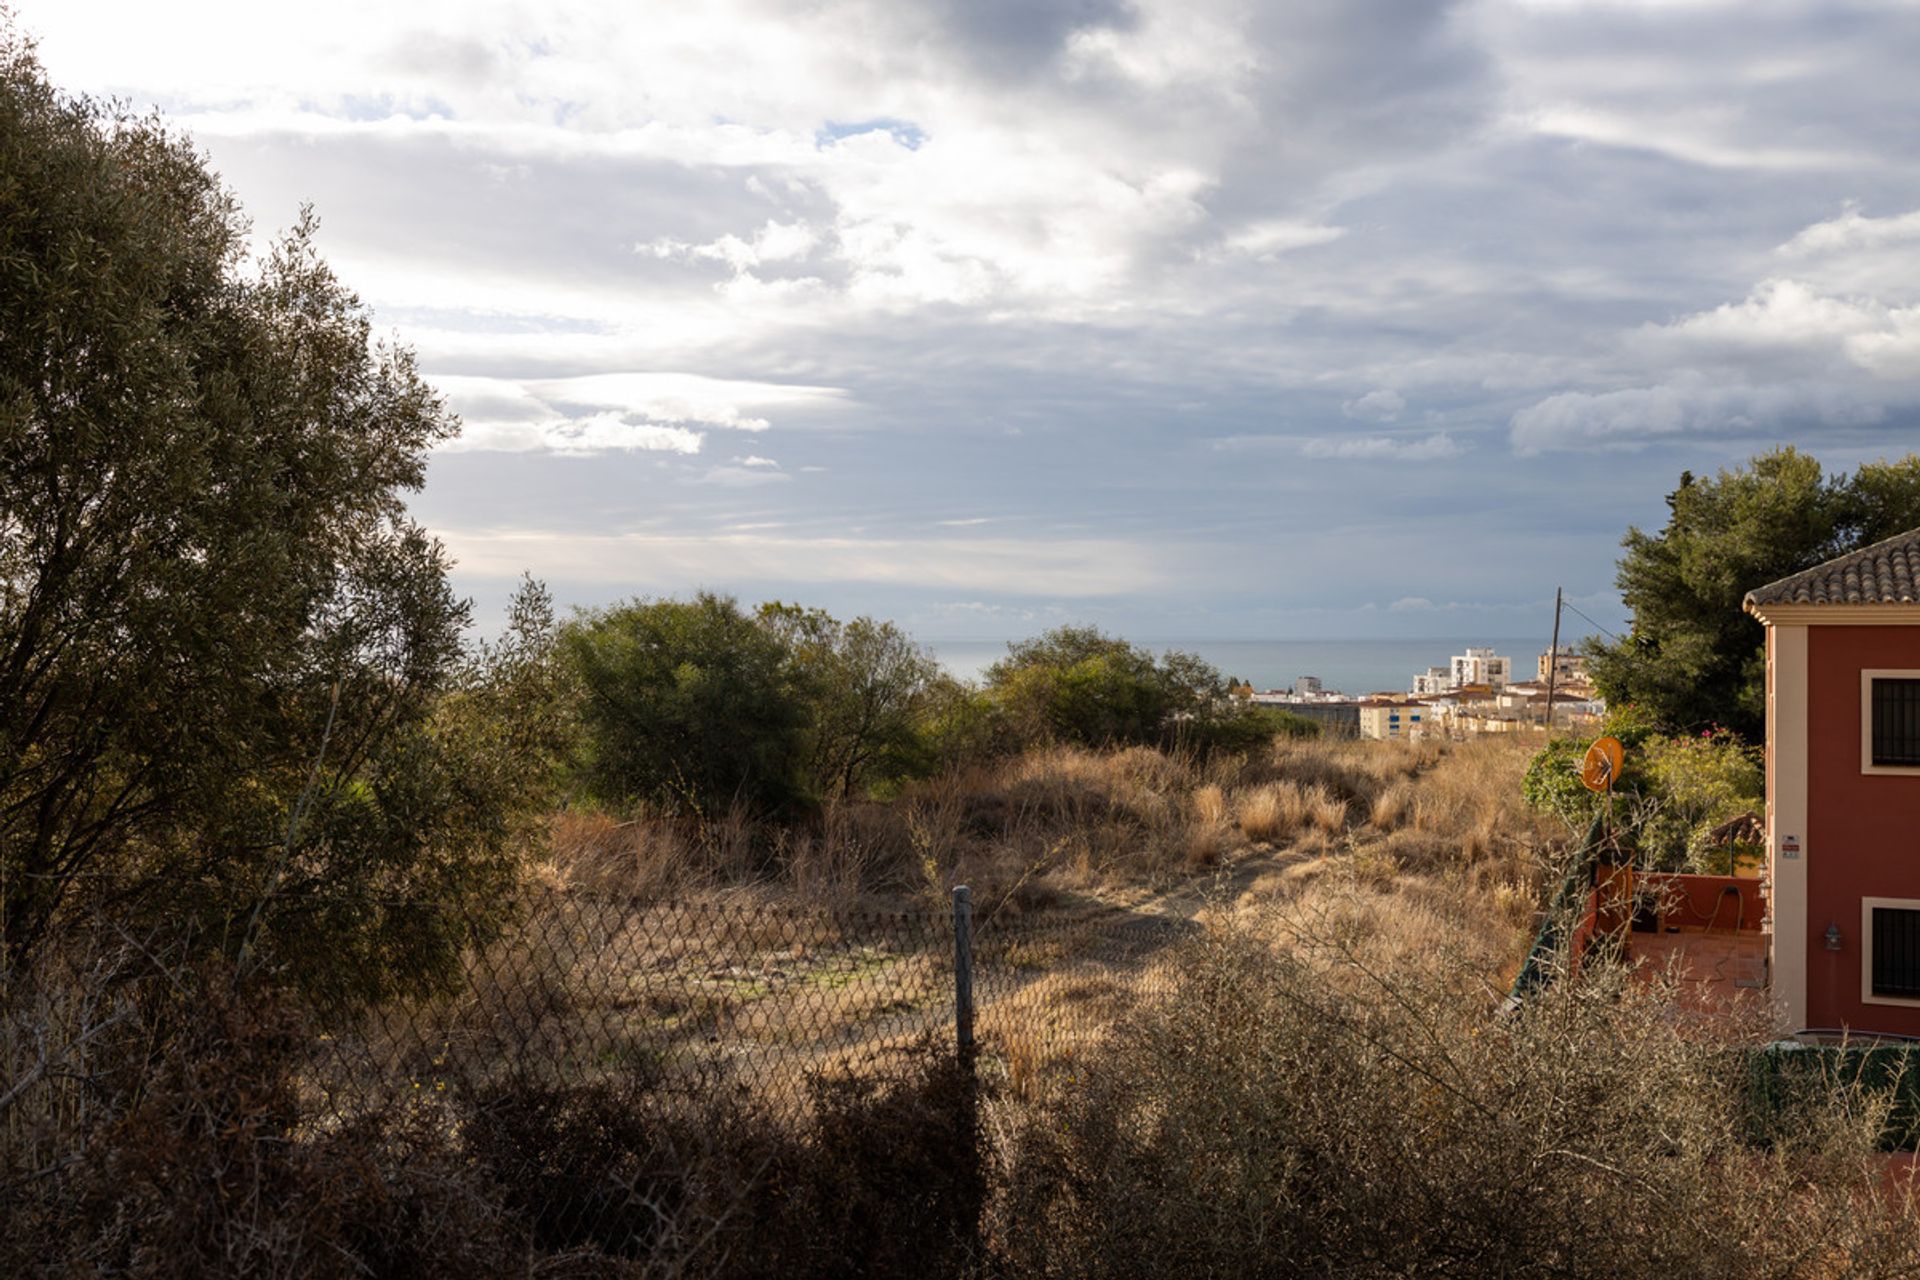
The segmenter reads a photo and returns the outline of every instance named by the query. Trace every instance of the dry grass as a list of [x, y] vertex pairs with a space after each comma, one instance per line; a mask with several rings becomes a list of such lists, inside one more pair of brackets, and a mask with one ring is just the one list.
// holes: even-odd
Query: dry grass
[[[978, 1274], [1018, 1277], [1243, 1274], [1744, 1274], [1757, 1256], [1777, 1275], [1896, 1272], [1915, 1263], [1911, 1207], [1883, 1198], [1871, 1152], [1879, 1100], [1828, 1098], [1757, 1147], [1727, 1066], [1747, 1027], [1710, 1039], [1676, 1037], [1668, 993], [1611, 981], [1563, 985], [1516, 1020], [1493, 1013], [1537, 902], [1537, 863], [1551, 833], [1517, 799], [1529, 744], [1508, 739], [1459, 744], [1283, 742], [1242, 761], [1049, 749], [920, 784], [892, 803], [833, 806], [811, 827], [760, 828], [737, 813], [698, 823], [557, 814], [538, 908], [481, 955], [461, 992], [381, 1010], [335, 1039], [337, 1071], [243, 1002], [168, 1013], [191, 1030], [184, 1048], [102, 1034], [71, 1089], [35, 1059], [113, 1014], [99, 973], [0, 990], [0, 1091], [1, 1175], [55, 1168], [16, 1202], [14, 1257], [84, 1246], [95, 1270], [218, 1272], [217, 1259], [310, 1274]], [[964, 879], [981, 907], [978, 1023], [995, 1151], [982, 1153], [925, 1035], [948, 1031], [950, 939], [926, 924], [855, 922], [854, 906], [926, 906]], [[378, 1089], [402, 1090], [349, 1125], [283, 1124], [327, 1087]], [[1114, 928], [1151, 895], [1160, 931], [1118, 946]], [[137, 1042], [163, 1049], [120, 1078], [97, 1068]], [[992, 1193], [984, 1242], [968, 1234], [979, 1197]], [[274, 1204], [271, 1239], [245, 1206]]]
[[[1245, 759], [1203, 761], [1142, 747], [1108, 753], [1055, 746], [951, 773], [910, 788], [893, 802], [832, 805], [813, 825], [754, 832], [737, 814], [710, 828], [658, 820], [618, 823], [589, 813], [556, 816], [550, 882], [645, 899], [675, 898], [700, 911], [781, 903], [795, 918], [827, 923], [844, 910], [945, 907], [947, 887], [966, 882], [981, 913], [1048, 921], [1119, 919], [1135, 909], [1229, 912], [1245, 904], [1311, 901], [1332, 886], [1363, 894], [1410, 939], [1444, 928], [1482, 939], [1486, 974], [1505, 975], [1533, 918], [1541, 856], [1556, 832], [1524, 809], [1517, 795], [1530, 744], [1504, 739], [1456, 744], [1284, 740]], [[781, 939], [715, 938], [708, 948], [573, 923], [560, 932], [583, 939], [565, 955], [545, 955], [505, 942], [451, 1025], [487, 1025], [497, 1007], [538, 1011], [536, 1039], [584, 1018], [625, 1044], [627, 1028], [668, 1016], [692, 1045], [713, 1034], [798, 1052], [795, 1063], [843, 1067], [886, 1061], [915, 1021], [881, 1015], [903, 989], [937, 999], [923, 961], [901, 956], [871, 967], [829, 1003], [803, 978], [839, 943], [821, 935], [810, 958]], [[1065, 1051], [1052, 1028], [1087, 1014], [1096, 1028], [1109, 1024], [1152, 986], [1140, 965], [1077, 967], [1070, 957], [1052, 956], [1022, 987], [1001, 1024], [1006, 1072], [1019, 1085], [1045, 1077]], [[1057, 1001], [1067, 977], [1103, 991], [1099, 1000]]]
[[737, 812], [705, 823], [651, 818], [622, 823], [587, 812], [555, 816], [549, 881], [647, 897], [703, 897], [751, 884], [820, 904], [937, 902], [952, 884], [969, 883], [983, 902], [1012, 898], [1021, 909], [1043, 909], [1067, 896], [1167, 888], [1254, 856], [1309, 857], [1344, 851], [1375, 879], [1407, 874], [1462, 878], [1481, 893], [1532, 880], [1541, 853], [1558, 833], [1522, 805], [1518, 785], [1534, 743], [1503, 737], [1456, 744], [1283, 739], [1248, 757], [1202, 760], [1143, 747], [1107, 752], [1055, 746], [957, 770], [911, 787], [890, 803], [841, 803], [803, 826], [756, 826]]
[[1475, 908], [1427, 879], [1376, 887], [1352, 876], [1327, 876], [1279, 907], [1245, 905], [1182, 955], [1180, 989], [1078, 1065], [1074, 1084], [1004, 1119], [1011, 1150], [991, 1218], [1008, 1274], [1022, 1276], [1306, 1275], [1721, 1276], [1908, 1275], [1920, 1257], [1915, 1206], [1889, 1178], [1876, 1146], [1889, 1099], [1845, 1088], [1811, 1099], [1803, 1111], [1759, 1114], [1738, 1082], [1735, 1051], [1765, 1036], [1765, 1027], [1731, 1022], [1714, 1034], [1675, 1035], [1673, 992], [1607, 975], [1557, 986], [1516, 1017], [1501, 1019], [1487, 972], [1504, 945], [1480, 931]]

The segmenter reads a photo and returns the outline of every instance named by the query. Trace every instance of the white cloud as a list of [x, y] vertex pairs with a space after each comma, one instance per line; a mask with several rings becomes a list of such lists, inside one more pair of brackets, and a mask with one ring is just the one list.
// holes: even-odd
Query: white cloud
[[1370, 391], [1355, 399], [1343, 403], [1342, 410], [1344, 415], [1350, 418], [1388, 422], [1396, 420], [1405, 407], [1405, 399], [1395, 390], [1382, 388]]
[[1920, 240], [1920, 210], [1886, 217], [1874, 217], [1862, 214], [1856, 206], [1849, 206], [1840, 217], [1809, 225], [1779, 247], [1778, 252], [1784, 256], [1805, 256], [1909, 245]]
[[1885, 309], [1870, 300], [1860, 301], [1823, 296], [1802, 282], [1789, 279], [1763, 280], [1744, 300], [1691, 315], [1671, 325], [1648, 328], [1661, 340], [1762, 350], [1819, 347], [1839, 348], [1851, 336], [1873, 331], [1885, 324]]
[[735, 489], [754, 488], [767, 485], [791, 483], [792, 477], [784, 472], [748, 465], [722, 465], [711, 468], [697, 476], [689, 478], [689, 483]]
[[1278, 219], [1252, 223], [1228, 234], [1222, 241], [1222, 248], [1229, 254], [1269, 261], [1284, 253], [1337, 240], [1346, 234], [1346, 228]]
[[704, 244], [691, 244], [668, 237], [661, 237], [640, 248], [658, 258], [706, 259], [724, 262], [738, 274], [761, 264], [787, 262], [806, 258], [820, 241], [819, 233], [804, 222], [782, 223], [769, 219], [749, 241], [729, 233]]
[[547, 426], [541, 432], [541, 442], [544, 447], [561, 453], [582, 453], [656, 451], [691, 455], [700, 452], [703, 434], [683, 427], [643, 421], [632, 421], [609, 412]]
[[[680, 373], [626, 372], [559, 378], [514, 379], [465, 375], [440, 375], [432, 379], [464, 422], [461, 436], [444, 447], [453, 450], [551, 450], [570, 453], [629, 450], [663, 450], [691, 454], [700, 451], [704, 428], [759, 433], [770, 429], [770, 420], [747, 411], [775, 407], [815, 407], [839, 402], [842, 394], [831, 388], [741, 382]], [[751, 465], [774, 465], [761, 458]]]
[[1607, 109], [1594, 106], [1553, 106], [1524, 114], [1522, 124], [1540, 134], [1615, 147], [1660, 153], [1688, 163], [1713, 168], [1771, 171], [1834, 171], [1860, 165], [1864, 156], [1830, 148], [1783, 147], [1768, 141], [1742, 138], [1736, 117], [1711, 105], [1690, 113], [1651, 110]]
[[1304, 440], [1299, 451], [1307, 457], [1346, 460], [1411, 462], [1434, 461], [1456, 457], [1466, 450], [1446, 432], [1442, 431], [1418, 437], [1369, 436], [1321, 437]]
[[1175, 558], [1165, 546], [1101, 539], [919, 539], [835, 537], [776, 537], [736, 533], [688, 535], [650, 533], [588, 534], [455, 528], [442, 534], [463, 571], [483, 577], [511, 577], [526, 569], [548, 580], [580, 584], [607, 583], [627, 589], [678, 588], [688, 583], [851, 582], [987, 593], [1085, 598], [1147, 591], [1172, 583]]
[[1436, 607], [1433, 601], [1424, 597], [1410, 597], [1398, 598], [1389, 605], [1389, 611], [1399, 613], [1433, 611]]

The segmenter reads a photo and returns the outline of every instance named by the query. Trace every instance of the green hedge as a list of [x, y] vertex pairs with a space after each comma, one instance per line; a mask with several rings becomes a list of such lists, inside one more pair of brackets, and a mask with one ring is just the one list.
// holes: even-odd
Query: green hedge
[[1794, 1125], [1798, 1116], [1838, 1094], [1849, 1095], [1857, 1106], [1890, 1105], [1880, 1142], [1884, 1151], [1920, 1149], [1920, 1045], [1841, 1045], [1821, 1046], [1784, 1042], [1746, 1053], [1747, 1086], [1756, 1140], [1770, 1145]]

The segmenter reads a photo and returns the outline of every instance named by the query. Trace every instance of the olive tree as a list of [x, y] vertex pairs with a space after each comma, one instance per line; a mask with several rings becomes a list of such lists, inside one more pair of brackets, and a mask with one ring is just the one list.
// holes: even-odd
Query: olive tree
[[926, 772], [934, 760], [925, 724], [934, 708], [941, 671], [935, 659], [894, 623], [861, 617], [843, 623], [822, 610], [775, 602], [762, 606], [757, 617], [782, 642], [809, 712], [806, 770], [812, 792], [823, 799], [859, 796], [874, 787]]
[[804, 767], [810, 713], [781, 638], [747, 614], [733, 598], [703, 592], [691, 600], [640, 600], [583, 614], [564, 629], [565, 646], [583, 691], [581, 716], [585, 737], [583, 778], [598, 800], [615, 807], [643, 803], [676, 812], [714, 813], [738, 804], [761, 817], [802, 808], [807, 797]]
[[[405, 513], [404, 493], [421, 485], [428, 448], [458, 429], [404, 348], [372, 341], [368, 313], [319, 257], [309, 214], [255, 263], [239, 209], [198, 154], [164, 124], [59, 93], [18, 38], [0, 34], [0, 747], [0, 932], [9, 964], [24, 964], [75, 905], [91, 903], [165, 922], [249, 958], [274, 958], [304, 981], [342, 956], [358, 957], [347, 985], [372, 991], [391, 979], [424, 977], [499, 895], [510, 823], [476, 779], [471, 739], [435, 724], [441, 698], [461, 683], [467, 607], [449, 589], [444, 548]], [[281, 942], [322, 939], [323, 950], [296, 955]]]
[[1212, 665], [1194, 654], [1176, 650], [1159, 655], [1091, 627], [1063, 626], [1009, 646], [1009, 654], [986, 670], [986, 691], [1010, 743], [1060, 741], [1093, 747], [1142, 743], [1197, 750], [1243, 750], [1296, 729], [1231, 696], [1229, 683]]

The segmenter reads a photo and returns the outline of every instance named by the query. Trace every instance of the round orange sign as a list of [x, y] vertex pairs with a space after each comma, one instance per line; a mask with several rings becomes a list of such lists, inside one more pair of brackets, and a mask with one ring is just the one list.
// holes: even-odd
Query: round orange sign
[[1586, 787], [1597, 792], [1609, 791], [1619, 776], [1624, 762], [1624, 748], [1616, 738], [1605, 736], [1596, 740], [1586, 752], [1581, 768], [1581, 779]]

